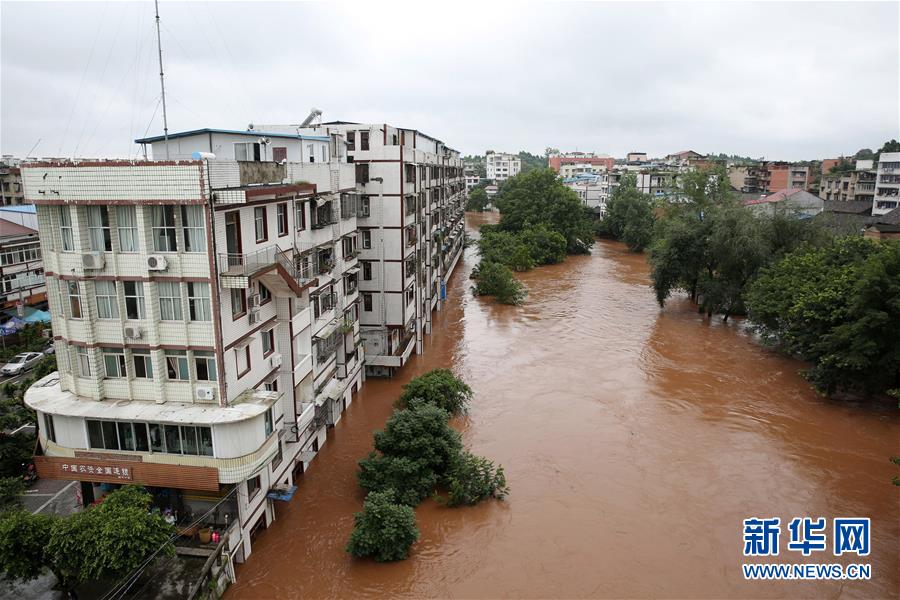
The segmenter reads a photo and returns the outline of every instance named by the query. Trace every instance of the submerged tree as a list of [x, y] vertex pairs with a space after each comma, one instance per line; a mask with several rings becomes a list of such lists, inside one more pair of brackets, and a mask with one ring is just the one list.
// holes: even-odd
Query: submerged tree
[[649, 245], [652, 240], [655, 220], [652, 201], [648, 195], [641, 192], [637, 189], [635, 176], [629, 173], [622, 180], [607, 203], [606, 213], [598, 225], [598, 233], [623, 241], [633, 252], [640, 252]]
[[517, 305], [522, 303], [527, 293], [522, 283], [517, 280], [509, 268], [501, 264], [482, 260], [472, 272], [471, 277], [476, 283], [474, 290], [475, 295], [484, 296], [494, 296], [499, 303]]
[[453, 415], [458, 415], [463, 413], [472, 397], [473, 391], [464, 381], [457, 377], [448, 369], [435, 369], [412, 379], [403, 387], [403, 391], [395, 404], [399, 408], [419, 408], [426, 404], [432, 405], [442, 409]]
[[418, 540], [420, 531], [416, 528], [414, 510], [409, 506], [396, 502], [394, 490], [372, 491], [365, 498], [363, 510], [354, 516], [355, 524], [346, 549], [354, 557], [371, 557], [380, 562], [402, 560], [407, 558], [410, 546]]

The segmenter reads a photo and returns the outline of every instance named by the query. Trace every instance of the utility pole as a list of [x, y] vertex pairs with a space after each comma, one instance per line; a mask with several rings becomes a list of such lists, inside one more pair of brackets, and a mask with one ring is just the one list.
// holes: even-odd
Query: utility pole
[[158, 0], [154, 0], [155, 6], [155, 16], [157, 32], [158, 50], [158, 54], [160, 71], [161, 95], [161, 99], [163, 115], [165, 148], [166, 152], [166, 159], [169, 160], [169, 149], [168, 138], [167, 115], [164, 82], [164, 77], [161, 46], [160, 21], [158, 6]]

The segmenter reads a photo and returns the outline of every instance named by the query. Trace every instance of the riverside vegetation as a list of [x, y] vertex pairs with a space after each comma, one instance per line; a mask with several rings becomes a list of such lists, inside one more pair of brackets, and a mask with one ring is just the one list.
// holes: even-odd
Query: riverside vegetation
[[396, 409], [382, 430], [374, 434], [375, 451], [359, 462], [358, 483], [367, 493], [362, 512], [355, 514], [355, 524], [346, 549], [354, 557], [370, 557], [380, 562], [406, 559], [411, 546], [419, 537], [413, 508], [430, 495], [447, 506], [472, 505], [489, 498], [502, 499], [509, 493], [503, 468], [482, 457], [474, 455], [464, 449], [460, 434], [449, 426], [449, 417], [464, 413], [473, 394], [469, 386], [446, 369], [436, 369], [409, 381], [396, 403]]
[[624, 241], [632, 251], [648, 250], [653, 286], [660, 306], [676, 291], [685, 292], [707, 316], [747, 315], [763, 341], [813, 364], [804, 374], [820, 393], [872, 397], [888, 394], [900, 399], [900, 294], [900, 241], [876, 241], [858, 236], [837, 236], [824, 227], [819, 219], [801, 219], [783, 210], [771, 215], [758, 215], [738, 203], [732, 196], [723, 167], [685, 173], [681, 186], [681, 201], [656, 203], [636, 189], [633, 178], [625, 178], [610, 200], [605, 218], [598, 225], [598, 233]]
[[561, 183], [552, 169], [540, 168], [512, 177], [504, 182], [494, 202], [502, 214], [499, 224], [482, 226], [478, 244], [481, 261], [473, 270], [471, 276], [475, 283], [473, 290], [476, 295], [494, 296], [498, 302], [506, 304], [520, 304], [528, 293], [512, 272], [526, 271], [538, 266], [563, 262], [568, 254], [587, 254], [594, 240], [593, 222], [590, 211], [583, 206], [576, 193]]

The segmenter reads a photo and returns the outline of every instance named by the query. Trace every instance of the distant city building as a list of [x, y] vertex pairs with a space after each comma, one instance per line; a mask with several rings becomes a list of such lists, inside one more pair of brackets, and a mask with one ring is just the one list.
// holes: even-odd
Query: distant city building
[[502, 182], [511, 177], [518, 175], [521, 170], [521, 160], [517, 155], [505, 153], [500, 153], [489, 150], [485, 154], [486, 164], [486, 175], [487, 179], [497, 183]]
[[[615, 164], [615, 159], [608, 155], [582, 152], [552, 153], [548, 158], [548, 166], [560, 174], [561, 177], [571, 177], [580, 173], [587, 172], [599, 172], [601, 167], [607, 170], [611, 170]], [[565, 165], [578, 165], [582, 166], [582, 170], [578, 171], [564, 170]], [[590, 171], [585, 171], [582, 165], [589, 165], [598, 169]]]
[[638, 164], [647, 162], [648, 160], [647, 154], [643, 152], [629, 152], [626, 157], [626, 162], [629, 164]]
[[477, 173], [474, 169], [466, 169], [464, 172], [466, 191], [467, 193], [477, 186], [481, 183], [481, 179]]
[[13, 308], [19, 305], [26, 306], [44, 305], [47, 299], [44, 269], [42, 259], [35, 206], [31, 205], [0, 206], [0, 308]]
[[591, 173], [584, 173], [564, 179], [563, 183], [577, 194], [584, 205], [592, 210], [594, 214], [601, 217], [605, 215], [610, 193], [609, 178], [607, 172], [597, 174]]
[[570, 178], [584, 174], [596, 174], [608, 171], [609, 169], [605, 163], [564, 163], [560, 165], [558, 172], [560, 177], [564, 179]]
[[25, 203], [20, 169], [18, 165], [19, 161], [11, 157], [4, 156], [0, 163], [0, 205], [6, 206], [11, 205], [21, 205]]
[[884, 215], [900, 207], [900, 152], [893, 152], [889, 153], [882, 153], [879, 157], [877, 168], [877, 178], [872, 211], [872, 215]]
[[824, 208], [824, 201], [820, 198], [801, 189], [784, 189], [760, 199], [743, 201], [745, 206], [757, 213], [771, 215], [781, 211], [802, 218], [810, 218], [822, 212]]
[[825, 200], [830, 200], [850, 202], [857, 201], [865, 201], [871, 204], [874, 199], [876, 184], [876, 171], [873, 160], [856, 160], [854, 171], [833, 174], [829, 174], [830, 167], [826, 170], [823, 160], [823, 173], [820, 180], [818, 195]]
[[761, 162], [756, 164], [731, 166], [728, 170], [728, 174], [731, 185], [736, 189], [746, 194], [771, 193], [785, 189], [807, 189], [811, 181], [809, 166], [793, 165], [787, 162]]
[[691, 150], [683, 151], [668, 155], [664, 158], [666, 162], [672, 164], [687, 164], [692, 161], [705, 158], [704, 155]]
[[677, 197], [680, 183], [679, 177], [681, 173], [679, 171], [670, 169], [644, 169], [636, 173], [636, 181], [638, 190], [655, 198], [668, 198], [673, 199]]

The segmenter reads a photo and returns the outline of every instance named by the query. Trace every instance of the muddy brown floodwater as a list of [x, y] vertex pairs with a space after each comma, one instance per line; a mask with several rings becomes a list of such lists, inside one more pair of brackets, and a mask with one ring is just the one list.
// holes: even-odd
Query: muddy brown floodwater
[[[900, 422], [894, 409], [830, 403], [816, 396], [797, 372], [803, 365], [759, 346], [737, 323], [706, 322], [686, 300], [676, 299], [660, 310], [650, 289], [646, 260], [613, 242], [598, 242], [591, 256], [570, 257], [564, 264], [536, 269], [521, 276], [530, 293], [523, 307], [501, 306], [471, 295], [468, 274], [476, 260], [471, 247], [448, 286], [449, 303], [437, 318], [424, 355], [415, 357], [394, 380], [369, 379], [302, 480], [292, 503], [276, 503], [277, 521], [256, 539], [249, 561], [238, 568], [238, 582], [227, 592], [228, 599], [402, 597], [409, 598], [616, 597], [717, 598], [824, 597], [897, 598], [900, 592], [900, 489], [890, 482], [900, 471], [888, 459], [900, 453]], [[421, 537], [408, 560], [390, 564], [352, 560], [343, 550], [363, 498], [355, 482], [356, 462], [371, 449], [371, 432], [382, 427], [403, 384], [412, 377], [437, 367], [450, 367], [470, 383], [476, 394], [469, 416], [453, 421], [472, 450], [503, 463], [512, 490], [508, 500], [464, 508], [446, 509], [429, 500], [415, 510]], [[873, 550], [866, 560], [873, 566], [870, 582], [753, 582], [742, 579], [742, 519], [780, 516], [783, 525], [796, 516], [835, 517], [871, 517]], [[787, 550], [784, 530], [779, 558], [767, 562], [853, 563], [826, 550], [807, 559]], [[467, 215], [470, 235], [494, 215]]]

